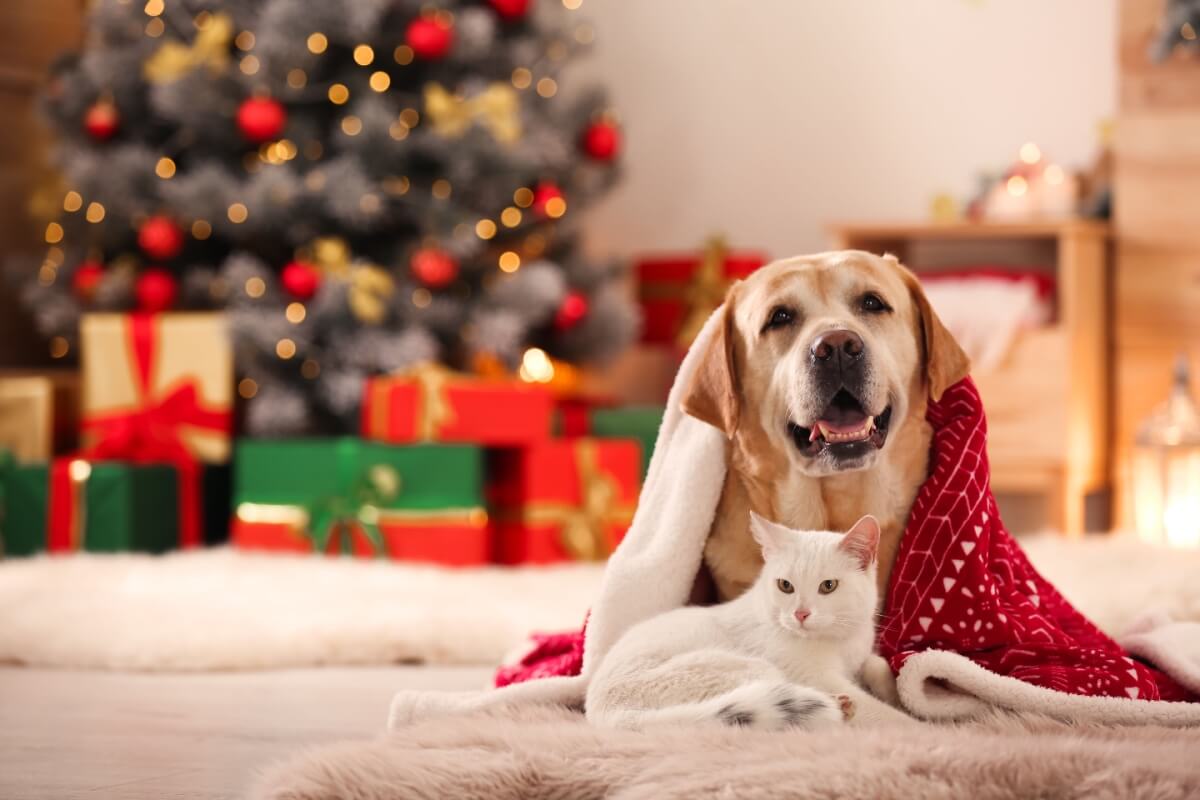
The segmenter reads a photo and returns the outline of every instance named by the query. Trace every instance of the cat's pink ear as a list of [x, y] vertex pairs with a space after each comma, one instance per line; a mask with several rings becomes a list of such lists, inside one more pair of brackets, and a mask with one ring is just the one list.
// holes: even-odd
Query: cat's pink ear
[[768, 556], [784, 547], [791, 535], [791, 530], [770, 521], [751, 511], [750, 516], [750, 530], [753, 537], [762, 549], [764, 556]]
[[868, 515], [863, 517], [848, 530], [839, 544], [839, 549], [853, 556], [861, 569], [865, 570], [875, 561], [881, 533], [879, 523], [873, 516]]

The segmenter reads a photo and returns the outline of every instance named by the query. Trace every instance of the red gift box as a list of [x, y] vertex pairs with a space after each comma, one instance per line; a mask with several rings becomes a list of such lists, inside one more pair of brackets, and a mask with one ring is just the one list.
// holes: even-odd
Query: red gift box
[[495, 447], [525, 445], [549, 438], [553, 409], [553, 397], [547, 388], [513, 380], [482, 379], [455, 373], [434, 365], [424, 365], [402, 375], [369, 378], [363, 401], [361, 431], [365, 438], [397, 444], [425, 441], [470, 443]]
[[490, 454], [488, 498], [492, 506], [497, 561], [504, 564], [549, 563], [576, 560], [600, 560], [606, 558], [619, 543], [631, 523], [639, 491], [640, 447], [636, 440], [576, 438], [554, 440], [520, 449], [497, 451]]
[[642, 340], [649, 343], [674, 344], [685, 349], [698, 333], [705, 320], [721, 303], [729, 286], [736, 280], [747, 276], [768, 261], [767, 257], [759, 252], [730, 252], [721, 239], [713, 239], [701, 253], [674, 257], [659, 257], [640, 260], [637, 264], [639, 302], [642, 306], [644, 319]]

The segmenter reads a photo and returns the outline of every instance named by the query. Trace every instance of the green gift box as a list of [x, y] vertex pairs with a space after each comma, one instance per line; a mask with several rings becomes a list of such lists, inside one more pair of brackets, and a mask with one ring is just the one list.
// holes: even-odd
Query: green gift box
[[660, 406], [624, 406], [620, 407], [579, 407], [563, 410], [560, 420], [560, 432], [572, 436], [584, 435], [599, 438], [633, 438], [641, 444], [641, 479], [645, 479], [665, 409]]
[[231, 541], [239, 548], [306, 552], [349, 553], [362, 556], [387, 555], [397, 559], [462, 564], [487, 562], [490, 554], [489, 526], [483, 500], [483, 456], [481, 448], [467, 445], [429, 444], [399, 446], [349, 437], [343, 438], [271, 440], [240, 440], [235, 447]]
[[3, 470], [4, 512], [2, 527], [5, 556], [23, 556], [42, 551], [67, 552], [81, 549], [96, 552], [163, 552], [178, 545], [177, 477], [170, 465], [136, 465], [123, 462], [101, 462], [61, 459], [51, 464], [11, 464]]

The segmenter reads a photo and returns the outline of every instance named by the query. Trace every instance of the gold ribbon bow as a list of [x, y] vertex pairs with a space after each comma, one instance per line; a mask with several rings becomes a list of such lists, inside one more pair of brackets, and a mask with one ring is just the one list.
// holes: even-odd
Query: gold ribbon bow
[[230, 59], [229, 44], [233, 37], [234, 24], [230, 16], [222, 12], [212, 15], [204, 26], [199, 29], [193, 41], [190, 45], [175, 40], [165, 41], [143, 65], [143, 75], [152, 83], [160, 84], [178, 79], [204, 65], [214, 75], [224, 72]]
[[723, 238], [718, 236], [710, 239], [707, 243], [699, 266], [684, 293], [685, 314], [677, 336], [677, 343], [685, 349], [694, 340], [711, 314], [723, 301], [729, 284], [724, 275], [724, 264], [727, 253], [727, 247]]
[[438, 134], [449, 139], [455, 139], [464, 135], [474, 121], [487, 128], [496, 141], [506, 144], [513, 143], [521, 137], [522, 131], [519, 113], [519, 99], [515, 90], [506, 84], [497, 82], [491, 84], [482, 92], [470, 98], [448, 92], [441, 84], [429, 83], [424, 88], [425, 113]]
[[386, 315], [388, 302], [395, 290], [394, 279], [385, 269], [373, 264], [353, 264], [350, 249], [345, 240], [338, 237], [322, 237], [314, 240], [298, 254], [301, 259], [311, 261], [326, 275], [344, 280], [349, 284], [348, 303], [353, 314], [361, 321], [373, 324], [379, 323]]
[[574, 444], [578, 474], [581, 487], [581, 500], [578, 506], [555, 503], [534, 503], [525, 511], [524, 520], [529, 523], [538, 524], [552, 523], [560, 525], [562, 545], [575, 560], [604, 560], [612, 551], [607, 533], [608, 526], [631, 523], [634, 511], [633, 505], [620, 503], [621, 489], [614, 477], [600, 469], [597, 462], [596, 442], [582, 438]]
[[434, 440], [440, 427], [453, 421], [454, 413], [446, 394], [447, 383], [454, 378], [454, 373], [441, 365], [430, 362], [424, 362], [412, 368], [405, 376], [416, 381], [418, 387], [419, 401], [417, 413], [417, 434], [420, 439], [428, 441]]

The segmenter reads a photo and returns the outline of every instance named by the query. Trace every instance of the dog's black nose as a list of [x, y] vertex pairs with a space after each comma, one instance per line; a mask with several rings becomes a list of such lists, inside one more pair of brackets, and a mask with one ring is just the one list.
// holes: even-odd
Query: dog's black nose
[[848, 364], [862, 358], [864, 351], [864, 343], [860, 336], [852, 331], [844, 329], [838, 329], [825, 332], [819, 335], [813, 342], [810, 348], [810, 353], [815, 361]]

